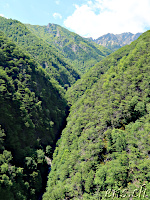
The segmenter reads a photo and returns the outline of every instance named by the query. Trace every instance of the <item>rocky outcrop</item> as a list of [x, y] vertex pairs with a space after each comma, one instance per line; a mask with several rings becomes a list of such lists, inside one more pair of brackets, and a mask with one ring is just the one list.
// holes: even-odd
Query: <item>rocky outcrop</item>
[[139, 33], [133, 34], [129, 32], [125, 32], [127, 33], [117, 34], [113, 34], [109, 33], [98, 38], [94, 40], [93, 41], [100, 45], [101, 45], [114, 51], [122, 47], [123, 46], [128, 45], [139, 37], [142, 33]]

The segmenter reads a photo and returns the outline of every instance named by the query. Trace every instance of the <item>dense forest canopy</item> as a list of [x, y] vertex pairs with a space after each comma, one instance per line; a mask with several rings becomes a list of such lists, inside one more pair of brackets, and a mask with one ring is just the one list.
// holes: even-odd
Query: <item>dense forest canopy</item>
[[20, 22], [16, 20], [8, 19], [1, 17], [0, 18], [0, 30], [2, 31], [14, 42], [33, 56], [40, 65], [49, 73], [50, 77], [56, 81], [62, 86], [66, 89], [73, 84], [76, 80], [80, 78], [79, 74], [76, 71], [70, 63], [66, 63], [66, 62], [63, 57], [59, 54], [58, 50], [53, 46], [49, 44], [48, 44], [43, 40], [38, 37], [29, 31], [25, 25]]
[[72, 63], [74, 67], [80, 74], [84, 74], [86, 72], [93, 66], [98, 62], [111, 53], [112, 51], [106, 48], [91, 41], [88, 41], [82, 37], [58, 25], [49, 23], [47, 26], [43, 26], [26, 24], [27, 28], [33, 33], [44, 40], [45, 41], [49, 44], [54, 45], [67, 60], [68, 61]]
[[43, 191], [43, 187], [45, 184], [48, 167], [45, 160], [45, 155], [50, 156], [52, 147], [54, 147], [64, 123], [67, 112], [67, 103], [56, 85], [52, 83], [50, 77], [40, 65], [35, 62], [29, 55], [25, 53], [12, 42], [7, 39], [1, 31], [0, 33], [0, 106], [0, 167], [0, 199], [8, 200], [9, 199], [13, 200], [28, 199], [37, 199], [38, 195]]
[[[97, 65], [97, 68], [101, 68], [109, 60], [109, 70], [92, 83], [92, 85], [80, 98], [76, 98], [71, 108], [66, 127], [63, 131], [61, 138], [58, 142], [58, 146], [53, 155], [52, 169], [49, 175], [47, 187], [47, 192], [43, 195], [43, 200], [66, 199], [105, 199], [106, 191], [109, 191], [109, 197], [116, 190], [114, 198], [121, 199], [124, 195], [124, 199], [128, 199], [130, 195], [137, 196], [137, 199], [145, 199], [146, 195], [150, 196], [150, 153], [149, 149], [150, 139], [150, 135], [149, 131], [150, 125], [150, 117], [149, 113], [150, 99], [150, 30], [142, 35], [139, 39], [129, 46], [127, 46], [113, 54]], [[143, 188], [141, 192], [141, 197], [139, 197], [139, 193], [141, 186], [145, 187], [146, 191], [145, 197], [143, 193], [145, 189]], [[88, 81], [87, 76], [85, 76], [86, 81], [82, 79], [83, 83]], [[124, 189], [126, 189], [126, 198], [124, 193]], [[94, 67], [91, 72], [96, 69]], [[117, 59], [117, 52], [119, 56]]]
[[90, 90], [94, 83], [95, 83], [100, 80], [101, 75], [102, 75], [111, 67], [117, 66], [120, 61], [121, 58], [128, 55], [133, 48], [135, 48], [136, 44], [136, 41], [129, 46], [122, 47], [122, 48], [110, 55], [105, 59], [98, 63], [93, 67], [86, 73], [82, 76], [82, 78], [76, 81], [76, 83], [72, 85], [73, 86], [69, 88], [66, 93], [66, 97], [68, 101], [68, 103], [72, 105], [75, 101], [76, 102], [86, 91], [87, 93], [89, 88]]
[[150, 95], [150, 31], [145, 32], [134, 42], [110, 54], [111, 51], [79, 36], [58, 25], [50, 24], [43, 26], [24, 24], [16, 20], [0, 17], [0, 199], [7, 200], [48, 200], [81, 199], [85, 200], [106, 199], [150, 199], [150, 193]]

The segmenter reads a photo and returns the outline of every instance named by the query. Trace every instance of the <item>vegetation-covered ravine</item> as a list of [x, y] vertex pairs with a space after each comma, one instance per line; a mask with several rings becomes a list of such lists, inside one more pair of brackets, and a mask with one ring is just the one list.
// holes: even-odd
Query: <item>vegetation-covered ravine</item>
[[109, 50], [79, 36], [55, 24], [48, 24], [48, 26], [26, 25], [16, 20], [0, 17], [0, 199], [5, 200], [83, 200], [110, 199], [141, 200], [150, 199], [150, 31], [141, 34], [139, 38], [130, 44], [123, 47], [113, 53]]
[[[47, 190], [43, 197], [43, 200], [68, 199], [82, 199], [86, 200], [91, 199], [104, 199], [108, 198], [115, 199], [146, 199], [150, 199], [150, 150], [149, 146], [150, 142], [150, 55], [150, 31], [145, 32], [147, 33], [142, 34], [138, 40], [114, 53], [91, 69], [93, 80], [94, 80], [88, 89], [88, 80], [91, 84], [91, 79], [85, 75], [84, 77], [74, 85], [71, 97], [76, 97], [73, 101], [69, 116], [67, 119], [67, 127], [63, 130], [62, 135], [54, 152], [52, 166], [47, 185]], [[76, 95], [80, 81], [85, 85], [85, 93]], [[103, 69], [105, 63], [109, 64], [110, 68], [102, 75], [99, 69]], [[101, 76], [97, 74], [98, 78], [93, 77], [94, 72], [99, 72]]]
[[61, 131], [64, 126], [66, 117], [68, 112], [68, 108], [66, 100], [64, 99], [62, 91], [57, 89], [59, 86], [52, 82], [50, 77], [41, 66], [32, 59], [29, 55], [25, 53], [12, 42], [6, 38], [2, 32], [0, 32], [0, 126], [0, 199], [6, 200], [35, 199], [44, 191], [47, 179], [48, 167], [45, 156], [52, 158], [53, 149], [57, 140], [60, 135]]

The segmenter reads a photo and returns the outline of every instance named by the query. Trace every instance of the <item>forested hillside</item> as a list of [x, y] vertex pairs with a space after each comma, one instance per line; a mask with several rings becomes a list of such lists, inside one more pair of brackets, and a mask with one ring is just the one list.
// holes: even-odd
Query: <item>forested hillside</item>
[[[150, 31], [145, 32], [135, 41], [123, 47], [111, 54], [111, 51], [79, 36], [58, 25], [50, 24], [43, 26], [24, 24], [16, 20], [0, 17], [0, 142], [0, 199], [7, 200], [49, 200], [58, 200], [71, 199], [75, 200], [118, 199], [150, 199], [150, 73]], [[127, 35], [121, 35], [125, 43]]]
[[[85, 199], [83, 200], [96, 199], [149, 199], [150, 197], [150, 150], [149, 146], [150, 142], [150, 55], [150, 31], [145, 32], [147, 33], [142, 34], [138, 40], [109, 56], [109, 58], [100, 63], [90, 71], [93, 81], [89, 80], [89, 75], [85, 76], [86, 81], [82, 80], [83, 84], [90, 82], [89, 90], [86, 85], [83, 94], [79, 95], [80, 98], [73, 93], [75, 99], [71, 108], [66, 127], [63, 131], [61, 138], [58, 142], [53, 157], [52, 168], [48, 179], [47, 190], [43, 197], [43, 200], [68, 199]], [[94, 78], [94, 71], [98, 75]], [[104, 71], [103, 76], [100, 69]]]
[[31, 54], [42, 67], [49, 73], [50, 77], [54, 79], [54, 81], [56, 81], [62, 86], [66, 89], [74, 83], [80, 77], [79, 75], [70, 63], [67, 63], [62, 56], [61, 56], [56, 48], [44, 41], [29, 31], [25, 25], [20, 22], [16, 20], [8, 19], [1, 17], [0, 18], [0, 30], [4, 32], [10, 39], [18, 45], [24, 50]]
[[[50, 157], [52, 156], [52, 152], [56, 142], [65, 123], [65, 119], [67, 114], [67, 103], [59, 90], [60, 86], [52, 82], [50, 77], [40, 65], [29, 55], [25, 53], [12, 42], [6, 38], [2, 32], [0, 32], [0, 199], [7, 200], [37, 200], [42, 193], [43, 193], [47, 178], [48, 166], [45, 159], [45, 156]], [[7, 25], [5, 28], [8, 29]]]
[[86, 72], [87, 71], [98, 62], [111, 53], [112, 51], [108, 49], [93, 42], [89, 42], [85, 39], [78, 35], [58, 25], [49, 23], [47, 26], [43, 26], [26, 24], [27, 27], [30, 31], [50, 44], [55, 46], [67, 60], [69, 60], [78, 71], [82, 74]]
[[134, 49], [136, 45], [136, 42], [135, 42], [131, 44], [131, 45], [123, 47], [117, 51], [108, 56], [89, 70], [86, 74], [83, 75], [81, 79], [77, 80], [75, 84], [71, 85], [73, 86], [69, 88], [66, 93], [66, 97], [68, 101], [68, 102], [71, 106], [75, 102], [86, 92], [88, 92], [88, 89], [92, 89], [91, 88], [101, 77], [111, 66], [117, 66], [119, 63], [121, 58], [128, 55], [130, 52], [130, 51]]

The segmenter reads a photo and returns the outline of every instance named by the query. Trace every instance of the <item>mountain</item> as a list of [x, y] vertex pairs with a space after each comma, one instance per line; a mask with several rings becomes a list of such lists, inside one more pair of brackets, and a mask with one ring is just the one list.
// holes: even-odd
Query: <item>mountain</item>
[[[23, 200], [33, 199], [31, 200], [39, 199], [46, 188], [47, 174], [51, 167], [51, 161], [53, 152], [55, 147], [57, 148], [56, 142], [60, 136], [62, 130], [66, 124], [66, 117], [69, 111], [69, 107], [64, 95], [67, 89], [81, 77], [71, 63], [62, 55], [60, 50], [53, 45], [32, 33], [26, 26], [19, 21], [0, 17], [0, 106], [1, 104], [0, 113], [0, 199], [7, 200], [7, 199], [16, 200], [25, 199]], [[94, 45], [94, 51], [100, 52]], [[102, 57], [104, 56], [106, 49], [102, 47], [104, 53]], [[85, 44], [89, 44], [86, 40]], [[93, 49], [93, 44], [90, 44]]]
[[[85, 39], [57, 25], [39, 26], [25, 25], [16, 20], [0, 18], [0, 124], [0, 199], [21, 200], [34, 200], [43, 198], [43, 200], [81, 199], [85, 200], [92, 199], [104, 199], [108, 198], [119, 199], [149, 199], [150, 195], [150, 152], [149, 148], [150, 140], [150, 56], [150, 31], [146, 32], [129, 45], [123, 47], [111, 54], [109, 50]], [[80, 80], [80, 73], [83, 74]]]
[[93, 40], [95, 42], [98, 44], [103, 46], [113, 51], [115, 51], [120, 48], [126, 45], [128, 45], [139, 37], [142, 33], [139, 33], [133, 34], [129, 32], [125, 32], [127, 33], [117, 34], [111, 34], [109, 33], [98, 38]]
[[78, 72], [82, 74], [89, 70], [95, 64], [111, 53], [112, 51], [102, 46], [98, 45], [95, 43], [88, 41], [80, 36], [58, 25], [49, 23], [47, 26], [43, 26], [26, 24], [27, 28], [34, 34], [48, 43], [48, 44], [53, 45], [59, 50], [63, 57], [65, 57], [71, 63], [72, 63], [75, 68]]
[[66, 89], [72, 85], [76, 80], [80, 78], [80, 76], [73, 67], [70, 63], [66, 62], [63, 57], [59, 54], [58, 50], [53, 46], [49, 44], [35, 35], [30, 31], [29, 31], [25, 25], [20, 22], [16, 20], [8, 19], [1, 17], [0, 18], [0, 30], [5, 33], [7, 37], [8, 37], [25, 51], [26, 51], [31, 54], [33, 58], [35, 58], [38, 63], [48, 72], [50, 76], [54, 81], [58, 82], [60, 86], [64, 87]]
[[68, 107], [66, 101], [61, 93], [59, 85], [57, 86], [43, 68], [28, 54], [11, 41], [0, 31], [0, 109], [0, 199], [6, 200], [10, 199], [12, 200], [29, 199], [36, 200], [43, 192], [45, 188], [47, 178], [48, 166], [45, 159], [45, 156], [50, 157], [55, 146], [56, 142], [65, 123], [65, 119], [68, 112]]
[[69, 104], [72, 105], [85, 93], [88, 93], [89, 89], [93, 88], [92, 87], [101, 77], [112, 65], [115, 66], [117, 66], [120, 61], [121, 58], [128, 55], [133, 48], [135, 47], [135, 43], [131, 44], [133, 45], [126, 46], [121, 48], [110, 55], [108, 56], [89, 70], [88, 72], [83, 75], [81, 79], [77, 80], [75, 84], [71, 85], [73, 86], [69, 88], [66, 93], [66, 99], [67, 99]]
[[[82, 199], [86, 200], [91, 199], [106, 199], [104, 198], [125, 199], [133, 198], [140, 199], [149, 199], [150, 195], [150, 153], [149, 149], [150, 139], [150, 78], [150, 31], [147, 31], [131, 44], [120, 49], [106, 58], [89, 71], [93, 80], [91, 86], [85, 89], [84, 93], [75, 99], [71, 108], [70, 113], [67, 119], [67, 124], [62, 133], [61, 139], [57, 142], [57, 146], [54, 152], [51, 171], [48, 178], [47, 188], [42, 200], [69, 199]], [[81, 78], [84, 84], [91, 81], [89, 75]], [[94, 71], [99, 73], [94, 76]], [[104, 72], [102, 75], [101, 68]], [[107, 63], [109, 67], [105, 66]]]

